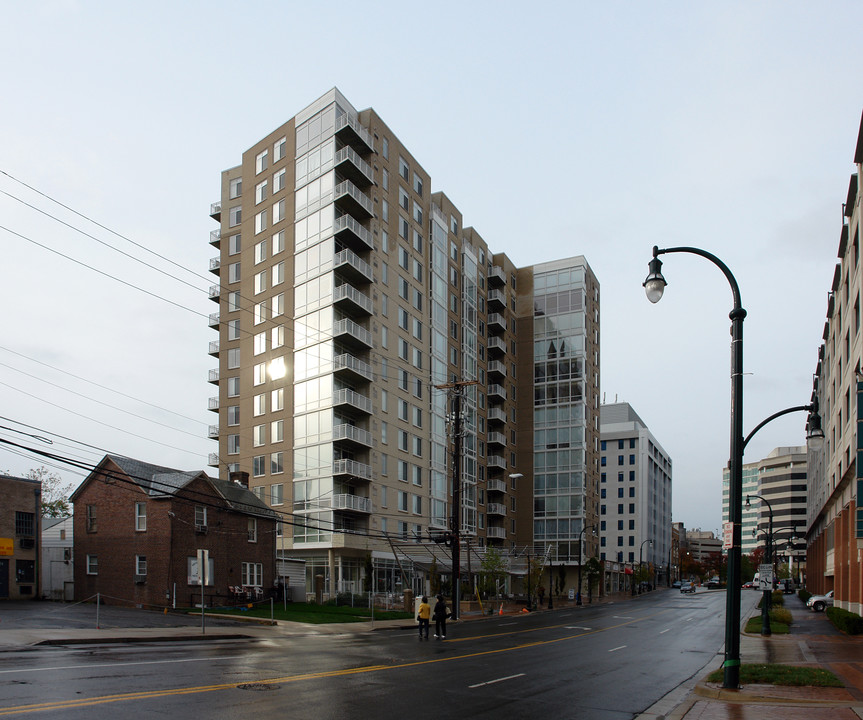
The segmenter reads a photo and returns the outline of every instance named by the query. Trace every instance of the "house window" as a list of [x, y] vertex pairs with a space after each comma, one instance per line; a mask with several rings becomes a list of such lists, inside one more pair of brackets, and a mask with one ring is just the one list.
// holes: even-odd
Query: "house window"
[[265, 465], [266, 455], [253, 456], [253, 477], [260, 477], [265, 475]]
[[207, 508], [204, 506], [197, 505], [199, 506], [195, 506], [195, 523], [196, 527], [202, 527], [207, 525]]
[[34, 513], [15, 511], [15, 535], [31, 537], [34, 535]]
[[270, 500], [272, 505], [279, 505], [283, 504], [283, 484], [275, 484], [271, 486]]
[[147, 525], [146, 503], [135, 503], [135, 527], [136, 531], [146, 531]]
[[96, 532], [97, 528], [96, 515], [96, 505], [86, 505], [86, 532]]
[[98, 559], [96, 555], [86, 555], [86, 575], [98, 575]]
[[271, 463], [270, 474], [278, 474], [283, 472], [283, 452], [277, 452], [275, 453], [271, 453]]
[[142, 555], [136, 555], [136, 575], [141, 576], [147, 576], [147, 563], [146, 556]]
[[257, 542], [257, 522], [256, 518], [249, 518], [247, 524], [247, 528], [248, 542], [253, 543]]
[[262, 563], [253, 563], [243, 562], [241, 565], [241, 574], [242, 584], [245, 586], [254, 586], [261, 587], [263, 584], [263, 567]]

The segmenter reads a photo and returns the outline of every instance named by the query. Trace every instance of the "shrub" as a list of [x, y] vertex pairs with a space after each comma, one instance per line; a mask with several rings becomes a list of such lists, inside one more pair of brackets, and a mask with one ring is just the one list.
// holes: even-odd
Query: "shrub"
[[802, 588], [797, 593], [801, 601], [805, 604], [811, 596], [813, 594]]
[[[784, 597], [782, 591], [773, 591], [771, 595], [771, 608], [783, 607], [784, 603]], [[761, 597], [758, 603], [757, 608], [761, 609], [763, 602], [763, 592]]]
[[826, 614], [837, 629], [851, 635], [855, 635], [863, 633], [863, 617], [849, 611], [835, 607], [827, 607]]

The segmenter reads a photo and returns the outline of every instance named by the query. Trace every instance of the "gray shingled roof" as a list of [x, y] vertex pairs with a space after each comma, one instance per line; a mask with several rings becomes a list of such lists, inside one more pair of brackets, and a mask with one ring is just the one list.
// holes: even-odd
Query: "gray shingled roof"
[[251, 491], [235, 483], [210, 477], [202, 471], [182, 471], [152, 464], [119, 455], [107, 455], [106, 458], [112, 461], [151, 497], [157, 497], [175, 494], [195, 478], [202, 477], [222, 496], [231, 508], [241, 512], [274, 519], [278, 519], [278, 514], [270, 508]]

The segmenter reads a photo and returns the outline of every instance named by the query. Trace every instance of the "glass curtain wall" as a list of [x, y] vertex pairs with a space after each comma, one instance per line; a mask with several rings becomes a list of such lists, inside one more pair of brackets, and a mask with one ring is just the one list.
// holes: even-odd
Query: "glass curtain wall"
[[583, 268], [574, 267], [535, 275], [534, 290], [534, 540], [537, 545], [553, 547], [552, 554], [557, 560], [578, 562], [578, 537], [584, 525], [586, 412], [584, 385], [585, 350], [585, 276]]

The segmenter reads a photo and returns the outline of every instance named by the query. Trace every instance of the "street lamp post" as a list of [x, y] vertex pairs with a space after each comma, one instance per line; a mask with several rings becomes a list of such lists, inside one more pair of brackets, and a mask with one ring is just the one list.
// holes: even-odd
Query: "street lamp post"
[[730, 313], [732, 345], [731, 352], [731, 416], [729, 477], [729, 520], [732, 525], [732, 545], [728, 553], [728, 566], [729, 586], [726, 597], [725, 659], [723, 665], [723, 687], [729, 688], [739, 688], [740, 668], [741, 557], [743, 422], [743, 322], [747, 314], [741, 303], [739, 287], [729, 268], [713, 254], [694, 247], [678, 247], [663, 249], [654, 246], [648, 276], [643, 284], [648, 298], [653, 304], [660, 300], [667, 284], [661, 272], [662, 262], [659, 258], [660, 254], [683, 253], [695, 254], [712, 262], [722, 271], [730, 285], [733, 297], [733, 308]]
[[[643, 557], [643, 551], [644, 545], [649, 543], [650, 547], [652, 547], [652, 540], [648, 539], [642, 542], [640, 547], [639, 554], [639, 578], [640, 576], [640, 572], [642, 567]], [[641, 589], [640, 586], [641, 581], [639, 581], [639, 594]]]
[[553, 608], [553, 564], [549, 553], [549, 596], [547, 609], [552, 610]]
[[[766, 544], [765, 563], [772, 566], [773, 550], [773, 512], [771, 504], [763, 497], [759, 495], [746, 495], [746, 508], [750, 509], [750, 497], [758, 498], [767, 505], [769, 514], [768, 523], [768, 532]], [[762, 627], [761, 634], [768, 637], [772, 634], [770, 625], [769, 610], [771, 605], [772, 589], [772, 581], [771, 587], [764, 590], [762, 602]]]

